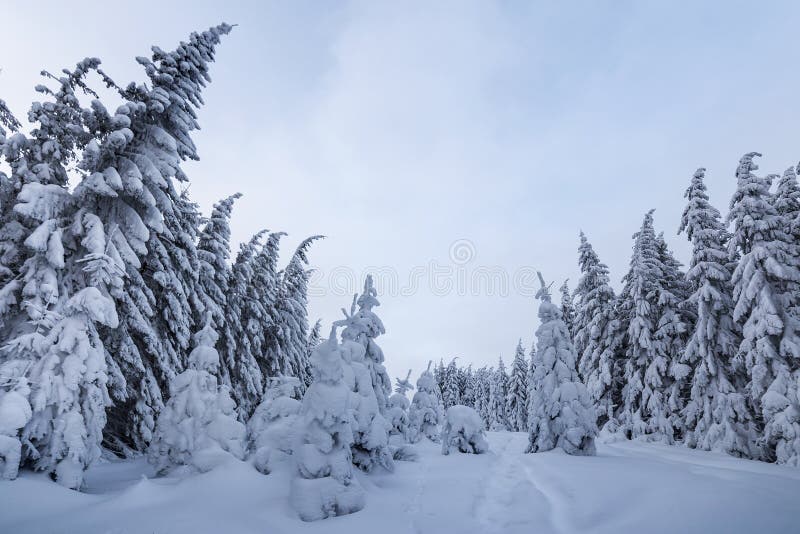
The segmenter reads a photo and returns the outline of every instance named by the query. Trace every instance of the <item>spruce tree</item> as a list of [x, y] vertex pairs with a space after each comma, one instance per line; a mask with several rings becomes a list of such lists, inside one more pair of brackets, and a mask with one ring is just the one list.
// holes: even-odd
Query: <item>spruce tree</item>
[[761, 155], [754, 152], [743, 155], [737, 169], [737, 189], [731, 201], [727, 221], [733, 225], [732, 235], [728, 246], [730, 258], [741, 257], [732, 275], [734, 309], [733, 318], [742, 325], [743, 338], [737, 354], [738, 361], [743, 362], [748, 372], [747, 394], [764, 428], [763, 453], [765, 460], [786, 463], [797, 463], [797, 449], [795, 445], [800, 428], [796, 417], [786, 417], [786, 410], [797, 412], [793, 397], [796, 389], [793, 373], [800, 354], [796, 309], [799, 292], [800, 271], [794, 250], [791, 230], [777, 210], [773, 196], [769, 190], [772, 177], [758, 177], [754, 173], [758, 168], [752, 159]]
[[246, 431], [245, 426], [237, 420], [235, 405], [226, 386], [220, 387], [216, 375], [220, 360], [219, 355], [215, 347], [218, 335], [211, 325], [210, 313], [204, 327], [195, 334], [195, 346], [189, 357], [188, 368], [174, 378], [170, 385], [171, 396], [158, 418], [154, 440], [149, 449], [150, 461], [162, 472], [178, 466], [186, 466], [201, 472], [208, 471], [223, 461], [230, 455], [240, 460], [244, 458]]
[[252, 260], [260, 247], [260, 243], [265, 231], [256, 233], [249, 241], [242, 244], [230, 271], [226, 308], [224, 309], [225, 323], [223, 331], [220, 355], [231, 381], [232, 395], [239, 409], [240, 420], [247, 421], [263, 396], [264, 378], [259, 365], [261, 342], [263, 338], [260, 321], [264, 320], [266, 313], [258, 300], [251, 292], [254, 273]]
[[485, 366], [477, 370], [474, 375], [475, 391], [475, 395], [474, 408], [478, 413], [484, 422], [484, 428], [489, 429], [490, 420], [489, 403], [491, 375], [493, 371]]
[[[102, 221], [85, 210], [76, 195], [80, 188], [91, 181], [91, 176], [79, 182], [74, 192], [69, 192], [67, 168], [79, 163], [77, 153], [92, 141], [90, 126], [93, 111], [81, 108], [76, 91], [97, 96], [85, 83], [85, 75], [98, 68], [99, 60], [88, 58], [58, 78], [44, 71], [43, 75], [58, 82], [57, 92], [41, 85], [36, 89], [51, 100], [33, 104], [28, 117], [35, 125], [29, 137], [17, 132], [8, 140], [2, 132], [3, 155], [12, 170], [11, 177], [4, 177], [2, 228], [0, 235], [4, 284], [0, 299], [5, 346], [2, 368], [4, 378], [0, 390], [3, 405], [16, 399], [15, 421], [0, 421], [0, 435], [4, 438], [3, 464], [4, 476], [14, 476], [20, 462], [51, 474], [59, 484], [75, 489], [82, 487], [84, 470], [100, 456], [100, 446], [106, 421], [109, 381], [124, 382], [105, 349], [97, 328], [116, 328], [119, 319], [112, 297], [119, 295], [122, 284], [121, 260], [108, 246]], [[19, 127], [7, 116], [1, 117], [6, 126]], [[21, 451], [14, 445], [25, 443]]]
[[433, 371], [434, 378], [436, 382], [437, 386], [438, 395], [440, 396], [440, 400], [445, 387], [445, 383], [446, 371], [444, 363], [442, 358], [440, 358], [440, 361]]
[[294, 434], [301, 405], [302, 393], [305, 389], [297, 377], [277, 376], [268, 379], [263, 400], [255, 410], [253, 415], [247, 423], [248, 448], [253, 452], [253, 465], [260, 473], [269, 474], [280, 459], [292, 453]]
[[576, 310], [574, 325], [574, 341], [576, 352], [579, 357], [578, 368], [579, 374], [586, 385], [593, 402], [597, 406], [598, 424], [602, 427], [611, 421], [613, 427], [615, 407], [619, 404], [622, 386], [621, 381], [622, 371], [618, 356], [618, 339], [619, 323], [615, 311], [616, 298], [610, 283], [608, 266], [602, 263], [583, 232], [580, 232], [579, 263], [582, 274], [575, 290]]
[[574, 307], [573, 296], [569, 289], [567, 278], [560, 287], [561, 301], [561, 308], [564, 321], [571, 336], [574, 336], [575, 309]]
[[681, 265], [668, 248], [662, 233], [656, 239], [659, 259], [662, 275], [659, 281], [660, 289], [658, 300], [658, 316], [657, 328], [654, 334], [655, 346], [661, 357], [668, 362], [669, 389], [667, 391], [667, 407], [670, 421], [676, 438], [681, 440], [685, 432], [684, 419], [682, 412], [690, 389], [689, 382], [690, 366], [682, 362], [684, 349], [693, 318], [686, 304], [690, 294]]
[[380, 305], [371, 275], [367, 275], [363, 293], [353, 302], [358, 306], [358, 310], [351, 317], [342, 333], [342, 338], [354, 341], [362, 345], [365, 351], [365, 363], [369, 370], [375, 397], [380, 411], [383, 415], [387, 409], [387, 400], [392, 391], [391, 383], [383, 363], [385, 358], [382, 350], [374, 339], [385, 332], [384, 324], [372, 309]]
[[475, 378], [475, 374], [472, 369], [471, 364], [465, 369], [460, 369], [460, 377], [463, 376], [463, 378], [460, 382], [461, 386], [461, 390], [460, 394], [461, 398], [461, 404], [474, 408], [475, 408], [476, 394], [477, 390]]
[[508, 424], [507, 415], [505, 409], [508, 390], [508, 377], [502, 357], [500, 357], [497, 368], [491, 374], [489, 385], [489, 393], [488, 408], [489, 420], [488, 422], [489, 430], [496, 431], [508, 430]]
[[509, 430], [518, 432], [527, 430], [528, 390], [528, 369], [521, 338], [517, 346], [508, 385], [505, 410], [506, 416], [508, 422]]
[[690, 447], [705, 450], [719, 450], [735, 456], [753, 457], [755, 436], [753, 416], [744, 396], [740, 392], [745, 380], [743, 369], [734, 367], [732, 359], [740, 343], [741, 334], [737, 324], [733, 320], [733, 303], [731, 295], [731, 266], [726, 249], [728, 235], [722, 224], [719, 211], [710, 204], [704, 180], [705, 169], [700, 168], [695, 173], [685, 195], [688, 203], [683, 213], [679, 232], [685, 232], [693, 247], [692, 257], [687, 279], [693, 291], [688, 301], [696, 309], [697, 321], [684, 351], [683, 361], [692, 368], [690, 397], [683, 411], [686, 428], [685, 443]]
[[[198, 128], [196, 113], [202, 102], [201, 93], [209, 79], [208, 70], [221, 36], [230, 32], [231, 26], [223, 24], [201, 33], [193, 33], [189, 40], [169, 53], [154, 46], [151, 58], [137, 57], [149, 79], [149, 84], [131, 84], [122, 89], [104, 75], [106, 85], [117, 90], [124, 103], [111, 115], [96, 98], [84, 119], [95, 138], [86, 144], [80, 166], [86, 177], [74, 190], [83, 210], [98, 217], [104, 223], [109, 248], [122, 262], [126, 275], [126, 283], [119, 297], [114, 297], [122, 320], [117, 328], [101, 329], [100, 333], [108, 350], [118, 357], [127, 382], [125, 395], [118, 393], [114, 407], [110, 412], [109, 439], [113, 442], [125, 442], [141, 449], [151, 438], [155, 416], [163, 405], [163, 390], [183, 365], [180, 349], [170, 350], [169, 328], [157, 315], [157, 294], [165, 288], [160, 282], [170, 277], [174, 283], [180, 280], [168, 251], [171, 246], [169, 221], [173, 221], [176, 233], [183, 223], [176, 209], [178, 198], [171, 180], [186, 180], [180, 165], [184, 159], [199, 159], [190, 135]], [[147, 261], [162, 261], [150, 270], [144, 268]], [[188, 326], [183, 323], [181, 335], [185, 335]], [[184, 273], [192, 268], [183, 266]]]
[[660, 327], [671, 327], [671, 323], [661, 323], [660, 300], [663, 291], [671, 305], [673, 301], [662, 286], [661, 281], [664, 276], [658, 243], [653, 227], [653, 210], [646, 213], [640, 232], [636, 232], [630, 269], [625, 278], [618, 311], [622, 325], [626, 325], [624, 385], [622, 392], [622, 405], [618, 416], [621, 429], [628, 438], [644, 438], [672, 443], [674, 439], [674, 431], [670, 417], [668, 395], [671, 382], [669, 371], [670, 360], [664, 349], [669, 343], [669, 337], [665, 335], [656, 336]]
[[[213, 327], [221, 332], [225, 326], [225, 310], [227, 306], [227, 297], [229, 289], [230, 269], [228, 263], [231, 256], [230, 236], [231, 237], [230, 221], [234, 202], [242, 196], [239, 192], [214, 204], [210, 217], [205, 221], [205, 225], [199, 234], [197, 248], [199, 266], [198, 281], [198, 292], [203, 304], [204, 310], [212, 313]], [[228, 375], [226, 366], [220, 366], [224, 383], [230, 385], [230, 379]], [[195, 322], [200, 321], [202, 317], [196, 317]]]
[[[287, 358], [287, 354], [283, 347], [283, 340], [287, 337], [282, 331], [285, 322], [282, 317], [283, 313], [283, 306], [278, 307], [281, 291], [281, 274], [278, 269], [280, 239], [287, 234], [283, 232], [274, 232], [269, 235], [260, 251], [252, 260], [254, 276], [252, 280], [253, 290], [262, 306], [267, 313], [267, 317], [261, 325], [263, 339], [264, 355], [259, 360], [263, 376], [295, 376], [296, 372]], [[305, 380], [300, 386], [305, 387]]]
[[[307, 251], [313, 242], [323, 237], [313, 236], [302, 241], [296, 250], [283, 273], [276, 305], [276, 314], [280, 367], [286, 372], [299, 378], [304, 387], [310, 383], [309, 364], [307, 357], [308, 328], [307, 305], [307, 295], [310, 272], [307, 268], [308, 262]], [[382, 378], [384, 382], [379, 401], [385, 406], [387, 397], [391, 392], [391, 385], [382, 365], [383, 357], [382, 351], [371, 339], [366, 344], [367, 356], [373, 362], [371, 370], [374, 374], [379, 374], [378, 365], [383, 371]], [[383, 327], [381, 323], [380, 334]]]
[[[378, 304], [370, 276], [368, 276], [364, 294], [354, 296], [350, 311], [342, 310], [345, 315], [344, 319], [334, 322], [334, 326], [343, 326], [341, 350], [344, 360], [348, 364], [345, 368], [345, 380], [354, 394], [353, 411], [354, 429], [353, 427], [352, 462], [361, 469], [368, 472], [379, 466], [389, 471], [393, 471], [394, 465], [388, 442], [388, 425], [381, 409], [373, 373], [378, 360], [368, 355], [368, 347], [374, 351], [379, 349], [372, 338], [384, 330], [380, 320], [370, 309]], [[385, 370], [381, 364], [380, 369], [384, 375]]]
[[531, 408], [529, 416], [529, 443], [526, 452], [532, 453], [546, 451], [560, 446], [567, 454], [582, 455], [595, 455], [594, 439], [597, 433], [595, 412], [585, 387], [579, 379], [576, 367], [576, 356], [561, 310], [551, 303], [549, 289], [539, 273], [541, 288], [536, 296], [541, 300], [538, 314], [541, 323], [536, 333], [538, 341], [531, 387]]
[[442, 391], [442, 399], [445, 410], [450, 407], [461, 403], [458, 370], [455, 357], [453, 358], [445, 369], [444, 374], [444, 388]]
[[409, 441], [416, 444], [423, 436], [434, 442], [439, 442], [440, 438], [439, 428], [443, 418], [443, 410], [439, 398], [438, 386], [431, 370], [431, 363], [429, 362], [427, 369], [420, 375], [416, 383], [416, 392], [413, 397], [409, 411]]
[[346, 382], [345, 371], [347, 365], [333, 328], [327, 341], [317, 347], [312, 356], [313, 381], [303, 397], [293, 455], [296, 460], [298, 474], [291, 484], [290, 501], [302, 520], [311, 521], [356, 512], [364, 507], [364, 492], [353, 473], [351, 447], [353, 443], [353, 395]]

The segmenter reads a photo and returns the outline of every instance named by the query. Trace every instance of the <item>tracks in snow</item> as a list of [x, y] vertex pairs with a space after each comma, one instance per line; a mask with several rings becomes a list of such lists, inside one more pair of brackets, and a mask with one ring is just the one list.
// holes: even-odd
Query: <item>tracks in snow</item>
[[491, 464], [483, 485], [483, 491], [478, 497], [475, 507], [475, 517], [485, 532], [522, 533], [530, 533], [533, 526], [537, 532], [551, 532], [555, 534], [564, 534], [576, 531], [569, 519], [571, 500], [554, 482], [551, 476], [538, 473], [539, 466], [531, 466], [530, 457], [523, 453], [524, 445], [519, 435], [509, 434], [496, 454], [497, 460]]

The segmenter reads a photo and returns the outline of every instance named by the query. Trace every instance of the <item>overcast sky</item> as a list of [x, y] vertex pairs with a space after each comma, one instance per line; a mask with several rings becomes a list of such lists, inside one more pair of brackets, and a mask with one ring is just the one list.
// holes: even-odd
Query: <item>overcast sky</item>
[[245, 195], [235, 207], [232, 228], [236, 244], [262, 228], [290, 232], [282, 248], [287, 256], [301, 238], [315, 233], [329, 236], [310, 251], [315, 274], [310, 314], [331, 323], [369, 269], [377, 273], [387, 334], [379, 339], [393, 377], [412, 367], [416, 373], [431, 359], [458, 357], [477, 366], [512, 357], [518, 337], [529, 346], [537, 323], [530, 274], [539, 268], [548, 280], [576, 282], [578, 233], [582, 228], [612, 272], [617, 288], [629, 261], [631, 238], [647, 209], [656, 208], [655, 221], [681, 260], [689, 259], [685, 238], [676, 235], [685, 189], [696, 167], [705, 165], [712, 202], [724, 213], [735, 184], [734, 169], [742, 152], [761, 150], [763, 172], [779, 172], [798, 161], [798, 3], [792, 2], [377, 2], [109, 2], [10, 2], [3, 7], [3, 51], [0, 55], [0, 95], [19, 116], [25, 116], [42, 68], [56, 71], [88, 55], [102, 58], [104, 70], [121, 84], [144, 77], [133, 57], [148, 54], [152, 43], [169, 50], [190, 33], [223, 21], [240, 24], [220, 47], [196, 136], [201, 162], [186, 164], [192, 195], [206, 214], [215, 200], [240, 190]]

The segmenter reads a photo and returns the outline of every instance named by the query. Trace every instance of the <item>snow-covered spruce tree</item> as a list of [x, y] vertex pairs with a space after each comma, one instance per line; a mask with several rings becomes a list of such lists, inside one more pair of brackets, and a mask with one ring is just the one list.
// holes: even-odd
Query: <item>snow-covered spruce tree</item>
[[348, 365], [344, 360], [343, 353], [336, 338], [336, 326], [327, 341], [321, 344], [315, 349], [311, 359], [313, 379], [303, 398], [298, 429], [298, 437], [293, 454], [297, 462], [298, 476], [292, 481], [290, 495], [291, 503], [303, 521], [311, 521], [356, 512], [364, 507], [365, 501], [364, 493], [354, 476], [352, 465], [351, 447], [353, 443], [352, 413], [355, 408], [352, 404], [354, 398], [345, 378], [345, 370]]
[[583, 232], [580, 232], [579, 265], [582, 273], [575, 290], [576, 308], [573, 335], [575, 348], [578, 355], [578, 371], [597, 409], [598, 425], [602, 427], [611, 422], [607, 430], [612, 431], [615, 407], [620, 403], [622, 373], [617, 356], [618, 347], [616, 342], [619, 325], [615, 313], [615, 295], [610, 283], [608, 266], [602, 263]]
[[475, 395], [474, 408], [478, 413], [484, 422], [484, 428], [489, 429], [490, 418], [489, 409], [490, 386], [492, 370], [484, 366], [476, 371], [474, 376], [475, 388]]
[[[375, 326], [374, 320], [379, 320], [374, 314], [361, 312], [370, 310], [364, 299], [355, 294], [349, 313], [342, 309], [345, 319], [334, 322], [334, 326], [343, 326], [341, 352], [346, 363], [345, 370], [345, 381], [353, 393], [352, 407], [353, 429], [352, 460], [354, 464], [366, 472], [372, 471], [375, 467], [380, 466], [389, 471], [393, 471], [394, 465], [388, 442], [389, 425], [380, 410], [378, 401], [370, 368], [375, 361], [367, 357], [363, 340], [373, 341], [363, 334], [372, 330]], [[361, 308], [356, 310], [357, 305]]]
[[318, 319], [310, 330], [307, 339], [306, 348], [307, 346], [306, 352], [307, 356], [306, 358], [310, 363], [310, 356], [315, 348], [322, 342], [321, 335], [321, 331], [322, 323], [320, 319]]
[[669, 417], [677, 439], [682, 439], [685, 433], [683, 411], [685, 400], [689, 395], [690, 386], [689, 382], [690, 366], [682, 362], [682, 357], [689, 331], [694, 320], [693, 314], [686, 304], [691, 293], [684, 273], [680, 270], [681, 264], [676, 260], [667, 246], [662, 233], [657, 236], [658, 255], [662, 273], [660, 281], [661, 289], [658, 301], [658, 324], [654, 337], [657, 349], [665, 360], [669, 362], [668, 373], [671, 380], [667, 398]]
[[560, 309], [551, 302], [549, 290], [540, 273], [541, 288], [537, 294], [540, 303], [538, 315], [541, 323], [536, 333], [538, 341], [531, 387], [531, 410], [529, 414], [529, 444], [525, 452], [533, 453], [545, 451], [560, 447], [568, 454], [579, 455], [595, 455], [594, 439], [597, 433], [595, 411], [585, 387], [580, 381], [576, 368], [576, 356]]
[[358, 311], [353, 314], [342, 333], [342, 338], [360, 343], [365, 349], [365, 363], [369, 370], [376, 400], [381, 414], [385, 413], [387, 406], [387, 400], [392, 391], [391, 382], [383, 364], [384, 356], [382, 349], [375, 343], [375, 338], [384, 333], [385, 329], [383, 323], [372, 309], [380, 305], [371, 275], [367, 275], [364, 286], [364, 292], [354, 301], [358, 306]]
[[734, 308], [733, 318], [742, 325], [743, 338], [736, 359], [744, 364], [750, 378], [745, 390], [764, 427], [762, 454], [765, 460], [796, 465], [800, 427], [798, 420], [793, 372], [800, 357], [800, 340], [798, 334], [797, 303], [799, 291], [800, 271], [789, 226], [776, 209], [775, 200], [769, 190], [771, 177], [758, 177], [752, 172], [758, 169], [752, 158], [761, 155], [753, 152], [743, 155], [737, 169], [737, 189], [732, 199], [727, 221], [734, 226], [728, 247], [730, 259], [741, 256], [732, 276]]
[[561, 308], [564, 321], [571, 336], [575, 335], [574, 334], [575, 310], [573, 296], [569, 289], [568, 283], [568, 279], [566, 279], [560, 287], [561, 301]]
[[442, 454], [447, 455], [455, 451], [473, 454], [481, 454], [487, 452], [489, 448], [486, 439], [482, 419], [474, 409], [461, 405], [456, 405], [447, 409], [441, 436], [442, 446]]
[[[199, 266], [198, 279], [198, 296], [202, 300], [205, 312], [212, 312], [213, 327], [219, 332], [223, 332], [226, 325], [225, 316], [230, 277], [230, 268], [228, 264], [231, 254], [230, 236], [231, 238], [230, 220], [234, 202], [242, 196], [239, 192], [214, 204], [210, 217], [205, 221], [205, 225], [199, 234], [197, 248]], [[223, 384], [231, 385], [227, 365], [220, 365], [220, 377]], [[200, 322], [204, 318], [197, 316], [194, 321]], [[221, 342], [217, 348], [222, 351]]]
[[440, 436], [439, 426], [442, 422], [443, 412], [439, 399], [438, 388], [429, 362], [428, 368], [419, 377], [416, 384], [417, 391], [414, 395], [409, 411], [409, 441], [414, 444], [424, 437], [434, 442], [439, 442]]
[[[85, 212], [66, 186], [66, 166], [76, 164], [76, 150], [91, 140], [86, 123], [91, 113], [81, 108], [75, 92], [79, 88], [92, 95], [83, 78], [100, 63], [95, 59], [86, 59], [59, 78], [46, 74], [60, 84], [56, 93], [41, 85], [37, 90], [53, 99], [47, 103], [34, 103], [28, 118], [37, 125], [29, 138], [17, 133], [3, 145], [3, 154], [12, 167], [13, 215], [3, 220], [3, 250], [12, 255], [17, 274], [1, 289], [6, 343], [3, 364], [2, 394], [5, 403], [29, 391], [30, 416], [19, 434], [24, 446], [21, 461], [54, 477], [60, 484], [73, 489], [81, 488], [84, 470], [99, 457], [108, 400], [109, 362], [97, 326], [116, 327], [118, 318], [111, 295], [117, 295], [122, 284], [119, 256], [108, 250], [103, 225], [94, 215]], [[4, 421], [4, 435], [22, 421]], [[7, 455], [5, 471], [17, 470]], [[18, 417], [21, 402], [13, 402]], [[111, 370], [115, 380], [120, 380], [119, 374]]]
[[390, 436], [400, 436], [407, 441], [409, 433], [409, 418], [408, 411], [410, 407], [410, 402], [407, 396], [407, 392], [414, 390], [414, 386], [410, 383], [411, 369], [404, 380], [396, 378], [395, 392], [389, 397], [389, 409], [387, 415], [390, 426]]
[[270, 473], [278, 457], [292, 453], [295, 426], [301, 406], [302, 391], [305, 389], [297, 377], [277, 376], [268, 379], [263, 401], [258, 406], [247, 424], [247, 433], [248, 449], [252, 451], [254, 465], [257, 470], [264, 474]]
[[442, 358], [440, 361], [433, 371], [433, 375], [437, 385], [437, 393], [440, 399], [443, 394], [445, 386], [446, 368]]
[[[313, 236], [301, 241], [283, 273], [280, 289], [276, 304], [276, 318], [280, 359], [287, 371], [300, 379], [303, 387], [310, 383], [310, 371], [307, 355], [308, 321], [307, 312], [307, 291], [310, 272], [307, 268], [308, 262], [307, 252], [312, 243], [323, 236]], [[379, 405], [386, 402], [386, 398], [391, 392], [391, 385], [382, 364], [383, 356], [381, 349], [371, 339], [384, 331], [379, 318], [366, 308], [368, 299], [362, 296], [360, 313], [369, 328], [357, 334], [350, 330], [342, 331], [344, 337], [352, 335], [365, 346], [374, 384], [377, 383], [375, 377], [382, 377], [385, 382], [385, 387], [376, 387], [376, 396], [379, 389], [383, 396], [379, 398]]]
[[473, 408], [475, 408], [476, 386], [474, 373], [470, 364], [466, 369], [460, 369], [460, 398], [463, 405]]
[[32, 412], [28, 399], [30, 391], [27, 380], [23, 375], [26, 369], [19, 366], [20, 361], [7, 361], [0, 364], [0, 480], [14, 480], [17, 476], [22, 457], [22, 448], [18, 433], [30, 420]]
[[529, 352], [527, 376], [528, 392], [528, 413], [530, 413], [530, 405], [532, 398], [531, 394], [531, 390], [533, 383], [533, 377], [535, 369], [536, 361], [536, 341], [535, 338], [532, 342], [530, 351]]
[[278, 304], [281, 287], [280, 281], [281, 275], [278, 270], [279, 250], [280, 241], [286, 234], [282, 232], [274, 232], [269, 235], [260, 251], [251, 259], [253, 275], [249, 287], [268, 316], [258, 326], [263, 336], [263, 353], [258, 361], [263, 376], [295, 376], [291, 363], [286, 358], [280, 342], [283, 336], [280, 331], [281, 323]]
[[190, 136], [197, 126], [195, 109], [202, 103], [201, 92], [208, 80], [208, 64], [214, 60], [214, 48], [232, 27], [224, 24], [192, 36], [171, 53], [154, 47], [151, 59], [137, 58], [149, 78], [149, 84], [131, 84], [122, 89], [107, 77], [102, 78], [106, 85], [117, 90], [124, 102], [112, 115], [97, 99], [84, 114], [84, 121], [96, 137], [85, 145], [81, 167], [86, 177], [75, 190], [82, 209], [98, 217], [104, 224], [109, 246], [122, 261], [126, 274], [126, 283], [119, 297], [114, 297], [122, 320], [117, 328], [101, 329], [100, 333], [109, 352], [115, 355], [126, 378], [127, 389], [114, 388], [115, 405], [109, 413], [107, 436], [110, 442], [123, 442], [141, 448], [151, 437], [153, 420], [163, 401], [162, 390], [182, 367], [181, 357], [165, 345], [166, 336], [158, 329], [165, 324], [157, 318], [156, 297], [163, 287], [142, 264], [158, 254], [153, 240], [160, 239], [165, 250], [172, 248], [166, 220], [175, 214], [176, 193], [170, 181], [186, 179], [180, 167], [181, 160], [198, 158]]
[[683, 354], [683, 361], [692, 368], [690, 396], [683, 411], [686, 428], [685, 442], [689, 447], [707, 450], [720, 450], [732, 455], [749, 458], [754, 456], [755, 431], [753, 414], [741, 390], [745, 381], [744, 370], [733, 366], [732, 357], [739, 346], [741, 334], [733, 318], [733, 304], [731, 294], [731, 266], [726, 249], [728, 235], [722, 223], [719, 211], [710, 204], [704, 180], [705, 169], [700, 168], [695, 173], [685, 195], [688, 203], [683, 213], [679, 232], [685, 232], [694, 249], [687, 277], [693, 292], [688, 302], [696, 309], [697, 320]]
[[[0, 172], [0, 274], [0, 324], [4, 339], [9, 339], [20, 333], [18, 319], [26, 320], [30, 308], [27, 303], [30, 289], [25, 289], [20, 273], [26, 260], [36, 253], [23, 243], [40, 225], [40, 221], [22, 214], [15, 207], [19, 201], [18, 196], [27, 184], [66, 187], [69, 180], [67, 168], [75, 163], [76, 153], [91, 137], [84, 127], [81, 108], [75, 91], [91, 94], [83, 78], [100, 63], [95, 59], [87, 59], [77, 64], [74, 71], [64, 71], [65, 75], [57, 78], [44, 70], [43, 76], [55, 80], [59, 85], [56, 92], [41, 84], [36, 90], [49, 99], [44, 102], [34, 102], [28, 113], [28, 119], [34, 126], [29, 136], [19, 132], [21, 125], [4, 103], [0, 104], [0, 153], [11, 172], [10, 177]], [[50, 280], [44, 286], [54, 289], [54, 281]], [[9, 138], [3, 125], [11, 131]]]
[[505, 408], [506, 418], [508, 422], [509, 430], [519, 432], [527, 430], [527, 418], [528, 404], [527, 400], [528, 386], [527, 376], [528, 369], [521, 338], [517, 346], [508, 385], [508, 389]]
[[508, 390], [508, 377], [502, 357], [500, 357], [497, 369], [493, 371], [490, 379], [489, 400], [488, 412], [489, 414], [489, 430], [496, 431], [508, 430], [508, 423], [505, 409]]
[[245, 426], [237, 420], [234, 402], [231, 398], [227, 387], [218, 385], [216, 374], [220, 362], [219, 355], [215, 347], [218, 337], [209, 314], [204, 327], [195, 334], [195, 347], [189, 355], [188, 369], [177, 375], [170, 384], [170, 398], [158, 417], [155, 435], [148, 452], [151, 462], [162, 472], [177, 466], [187, 466], [201, 472], [211, 470], [230, 455], [238, 459], [243, 459], [246, 434]]
[[670, 306], [674, 304], [674, 299], [664, 289], [661, 283], [664, 274], [660, 256], [658, 241], [653, 228], [652, 210], [646, 214], [640, 230], [634, 236], [634, 243], [630, 269], [624, 278], [624, 285], [617, 310], [621, 324], [626, 327], [624, 386], [622, 392], [622, 405], [617, 416], [621, 431], [630, 439], [643, 438], [670, 443], [674, 442], [674, 430], [670, 416], [668, 399], [671, 382], [669, 373], [670, 359], [664, 348], [668, 346], [669, 337], [656, 338], [656, 333], [660, 326], [671, 326], [667, 323], [661, 324], [660, 301], [663, 292]]
[[266, 312], [255, 294], [252, 294], [253, 268], [252, 260], [260, 246], [260, 242], [265, 232], [261, 231], [254, 235], [249, 241], [242, 244], [230, 272], [226, 307], [224, 311], [225, 320], [221, 355], [231, 381], [232, 395], [239, 409], [239, 417], [243, 422], [248, 419], [262, 399], [264, 380], [259, 362], [264, 337], [262, 327], [266, 318]]
[[[27, 379], [32, 385], [30, 392], [31, 417], [21, 432], [22, 442], [27, 444], [25, 461], [35, 468], [49, 473], [62, 485], [74, 489], [82, 487], [84, 470], [99, 458], [103, 429], [106, 423], [106, 408], [109, 404], [106, 354], [95, 325], [118, 326], [118, 316], [108, 290], [118, 291], [122, 284], [119, 262], [106, 255], [107, 245], [102, 224], [92, 214], [76, 215], [68, 231], [63, 232], [69, 199], [65, 190], [54, 184], [29, 183], [24, 186], [15, 209], [22, 215], [41, 221], [40, 226], [24, 242], [34, 253], [23, 265], [25, 307], [30, 311], [30, 323], [35, 329], [12, 338], [6, 348], [10, 362], [28, 359]], [[85, 255], [78, 260], [75, 255], [78, 238]]]
[[786, 224], [785, 229], [790, 231], [793, 240], [794, 246], [800, 246], [796, 243], [800, 242], [800, 185], [798, 185], [796, 169], [793, 167], [789, 167], [785, 171], [777, 184], [774, 200], [775, 209]]
[[90, 286], [82, 289], [70, 298], [59, 311], [48, 312], [47, 322], [52, 321], [52, 326], [44, 337], [36, 340], [41, 357], [30, 369], [32, 417], [21, 433], [23, 442], [32, 444], [36, 454], [29, 452], [35, 468], [52, 474], [58, 483], [69, 488], [78, 489], [82, 486], [84, 470], [100, 457], [100, 446], [106, 419], [105, 409], [111, 403], [108, 396], [105, 351], [94, 324], [100, 324], [113, 328], [118, 320], [113, 301], [97, 287]]
[[442, 400], [445, 410], [452, 406], [460, 404], [460, 389], [458, 371], [455, 358], [454, 357], [445, 369], [443, 379], [444, 388], [442, 391]]

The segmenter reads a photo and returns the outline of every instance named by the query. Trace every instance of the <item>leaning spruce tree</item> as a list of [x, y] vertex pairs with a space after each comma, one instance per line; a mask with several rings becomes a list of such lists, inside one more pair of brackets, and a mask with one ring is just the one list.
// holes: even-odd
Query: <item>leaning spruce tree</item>
[[154, 257], [148, 247], [155, 249], [153, 240], [159, 239], [165, 247], [172, 247], [165, 219], [175, 212], [175, 196], [170, 180], [184, 180], [185, 176], [180, 166], [184, 159], [199, 159], [190, 134], [197, 129], [196, 110], [202, 103], [201, 92], [209, 80], [208, 70], [221, 36], [231, 31], [231, 26], [223, 24], [201, 33], [193, 33], [188, 40], [169, 53], [154, 46], [151, 58], [138, 57], [149, 79], [149, 84], [130, 85], [123, 89], [104, 76], [104, 82], [117, 90], [125, 102], [111, 115], [95, 100], [92, 105], [93, 114], [90, 126], [99, 135], [86, 145], [81, 166], [88, 176], [81, 191], [81, 204], [86, 211], [95, 215], [105, 224], [109, 244], [121, 258], [126, 274], [126, 283], [120, 296], [115, 299], [122, 320], [117, 328], [100, 330], [106, 347], [120, 359], [127, 384], [126, 397], [118, 399], [110, 413], [110, 438], [142, 448], [151, 436], [155, 417], [163, 405], [164, 393], [168, 383], [183, 366], [183, 357], [169, 350], [159, 328], [157, 294], [164, 288], [143, 267], [146, 258]]
[[683, 213], [679, 232], [685, 232], [693, 247], [692, 257], [687, 279], [693, 291], [689, 301], [696, 310], [697, 321], [684, 351], [683, 361], [692, 368], [689, 399], [683, 411], [686, 428], [685, 442], [689, 447], [707, 450], [719, 450], [735, 456], [750, 458], [756, 456], [754, 418], [746, 399], [741, 392], [746, 377], [742, 368], [733, 365], [732, 355], [736, 353], [741, 337], [739, 327], [733, 320], [733, 303], [731, 295], [731, 269], [726, 248], [728, 235], [721, 222], [720, 212], [709, 203], [704, 181], [705, 169], [700, 168], [695, 173], [685, 195], [688, 203]]
[[539, 273], [541, 285], [537, 298], [541, 301], [538, 314], [541, 323], [536, 333], [538, 341], [531, 387], [531, 408], [529, 416], [529, 442], [526, 452], [532, 453], [546, 451], [559, 447], [569, 454], [578, 455], [595, 455], [594, 439], [597, 433], [595, 412], [585, 387], [579, 380], [576, 368], [576, 356], [561, 310], [551, 302], [549, 290]]

